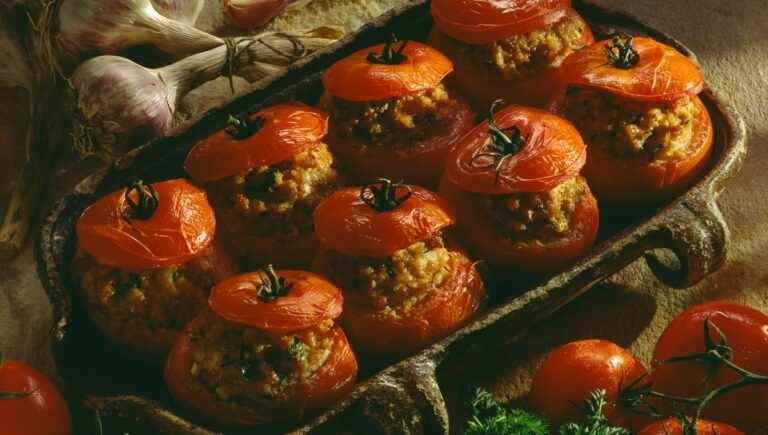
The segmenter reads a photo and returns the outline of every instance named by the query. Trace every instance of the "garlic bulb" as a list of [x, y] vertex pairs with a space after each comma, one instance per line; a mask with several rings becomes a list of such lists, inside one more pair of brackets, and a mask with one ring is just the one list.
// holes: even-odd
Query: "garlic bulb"
[[232, 24], [243, 29], [250, 29], [264, 25], [279, 14], [291, 3], [296, 0], [221, 0], [222, 10]]
[[230, 65], [233, 73], [248, 65], [262, 70], [264, 75], [273, 74], [280, 71], [293, 61], [337, 40], [342, 34], [329, 28], [321, 28], [314, 31], [300, 34], [273, 33], [261, 35], [257, 39], [241, 38], [234, 43], [219, 47], [194, 55], [162, 68], [150, 69], [118, 56], [100, 56], [86, 61], [75, 72], [71, 81], [76, 94], [77, 113], [73, 136], [80, 149], [88, 153], [95, 153], [108, 158], [121, 154], [145, 142], [165, 134], [173, 127], [176, 108], [180, 99], [191, 90], [203, 83], [221, 75], [226, 66]]
[[172, 55], [185, 55], [206, 50], [224, 44], [223, 40], [184, 23], [164, 17], [155, 9], [149, 0], [61, 0], [57, 17], [51, 16], [51, 20], [59, 19], [57, 25], [48, 24], [47, 29], [56, 29], [56, 34], [49, 37], [52, 41], [56, 41], [64, 57], [63, 61], [68, 67], [89, 56], [100, 54], [115, 54], [129, 47], [144, 44], [150, 44]]
[[162, 15], [168, 18], [176, 20], [191, 25], [195, 24], [204, 5], [204, 0], [152, 0], [152, 3], [157, 11]]

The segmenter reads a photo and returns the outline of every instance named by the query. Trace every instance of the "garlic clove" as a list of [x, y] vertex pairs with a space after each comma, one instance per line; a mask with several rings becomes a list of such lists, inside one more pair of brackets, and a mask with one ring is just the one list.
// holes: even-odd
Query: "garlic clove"
[[272, 19], [281, 13], [293, 0], [221, 0], [222, 10], [231, 23], [238, 27], [245, 29], [250, 29], [265, 25]]
[[186, 24], [194, 25], [196, 22], [204, 5], [204, 0], [151, 0], [155, 8], [159, 13], [167, 18], [179, 21]]

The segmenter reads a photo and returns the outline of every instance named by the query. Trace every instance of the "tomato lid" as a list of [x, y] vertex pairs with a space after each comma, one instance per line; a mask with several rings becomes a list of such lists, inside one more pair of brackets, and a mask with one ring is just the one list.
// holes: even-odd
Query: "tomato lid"
[[471, 44], [485, 44], [516, 35], [529, 33], [559, 21], [567, 15], [571, 5], [571, 0], [431, 0], [431, 12], [438, 28], [452, 38]]
[[569, 121], [541, 110], [512, 105], [495, 114], [495, 108], [502, 102], [496, 101], [490, 110], [492, 122], [486, 121], [477, 126], [456, 144], [447, 160], [445, 176], [453, 183], [464, 190], [482, 194], [504, 194], [520, 192], [537, 192], [548, 191], [568, 179], [578, 175], [586, 161], [586, 147], [578, 131]]
[[195, 257], [212, 242], [215, 231], [215, 217], [205, 192], [182, 178], [145, 185], [140, 181], [127, 188], [111, 193], [86, 209], [77, 221], [76, 230], [79, 246], [99, 262], [105, 265], [134, 271], [165, 267], [184, 263]]
[[241, 119], [231, 116], [228, 127], [201, 141], [192, 148], [185, 161], [185, 170], [196, 180], [202, 182], [219, 180], [259, 166], [268, 166], [288, 160], [295, 155], [319, 144], [328, 131], [328, 115], [318, 109], [299, 103], [288, 103], [265, 108], [245, 119]]
[[703, 88], [703, 76], [698, 66], [690, 59], [671, 47], [645, 37], [617, 37], [610, 40], [600, 41], [577, 52], [565, 59], [561, 68], [561, 78], [565, 85], [592, 88], [633, 99], [651, 101], [673, 101], [685, 96], [698, 94]]
[[453, 223], [454, 219], [446, 203], [435, 194], [423, 188], [396, 183], [380, 178], [377, 183], [363, 187], [349, 188], [335, 193], [321, 202], [315, 211], [314, 219], [316, 235], [319, 241], [329, 248], [349, 256], [361, 256], [379, 258], [384, 258], [419, 241], [426, 239]]
[[358, 102], [385, 100], [415, 93], [435, 87], [453, 70], [452, 62], [440, 52], [422, 43], [413, 41], [403, 41], [398, 43], [390, 42], [360, 50], [337, 62], [326, 71], [323, 77], [323, 85], [330, 94], [344, 100]]
[[215, 313], [229, 321], [246, 325], [271, 333], [288, 333], [313, 327], [326, 320], [338, 318], [342, 314], [343, 298], [340, 290], [324, 278], [310, 272], [300, 271], [274, 271], [272, 266], [267, 266], [264, 270], [240, 275], [221, 282], [212, 289], [208, 304]]

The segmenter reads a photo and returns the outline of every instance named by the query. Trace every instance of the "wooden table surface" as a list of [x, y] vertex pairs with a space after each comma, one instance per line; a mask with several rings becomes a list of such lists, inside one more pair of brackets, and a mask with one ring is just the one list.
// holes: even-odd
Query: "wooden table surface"
[[[533, 331], [530, 339], [493, 358], [505, 361], [501, 370], [492, 370], [476, 381], [489, 387], [500, 398], [515, 399], [528, 388], [531, 373], [543, 354], [552, 347], [575, 339], [596, 337], [609, 339], [629, 347], [647, 362], [655, 341], [669, 320], [685, 307], [703, 301], [721, 298], [731, 299], [768, 311], [768, 156], [768, 4], [767, 0], [744, 0], [736, 2], [717, 0], [597, 0], [598, 3], [616, 6], [642, 18], [645, 22], [676, 37], [697, 53], [709, 85], [734, 103], [747, 122], [749, 138], [749, 156], [739, 176], [730, 182], [720, 201], [723, 212], [731, 230], [730, 258], [722, 269], [694, 288], [682, 291], [666, 288], [654, 279], [642, 261], [636, 262], [608, 281], [598, 286]], [[27, 361], [48, 373], [56, 374], [48, 350], [48, 332], [51, 321], [50, 307], [36, 274], [31, 245], [12, 263], [0, 265], [0, 351], [6, 356]], [[66, 164], [57, 170], [46, 201], [49, 205], [95, 167], [93, 163]], [[314, 0], [324, 6], [342, 2], [370, 13], [379, 13], [381, 6], [365, 5], [365, 0]]]

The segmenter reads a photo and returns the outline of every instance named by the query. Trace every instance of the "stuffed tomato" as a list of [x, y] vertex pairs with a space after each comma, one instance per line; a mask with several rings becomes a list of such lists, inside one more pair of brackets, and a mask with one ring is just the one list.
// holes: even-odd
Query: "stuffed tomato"
[[462, 326], [478, 311], [485, 296], [485, 287], [474, 263], [462, 252], [449, 246], [444, 232], [455, 220], [444, 202], [428, 190], [383, 179], [376, 184], [360, 188], [350, 188], [333, 194], [318, 207], [315, 217], [318, 238], [322, 246], [314, 265], [315, 270], [328, 277], [344, 291], [345, 301], [343, 324], [357, 350], [366, 356], [390, 359], [411, 353], [441, 338]]
[[589, 146], [589, 154], [584, 173], [599, 199], [616, 205], [631, 206], [654, 204], [678, 194], [690, 185], [706, 166], [712, 151], [713, 129], [707, 109], [697, 95], [703, 89], [703, 78], [698, 66], [673, 48], [647, 38], [624, 36], [617, 36], [609, 40], [599, 42], [569, 57], [563, 64], [561, 78], [566, 89], [549, 105], [551, 109], [573, 122]]
[[496, 98], [502, 98], [511, 103], [530, 106], [543, 107], [558, 89], [558, 68], [566, 57], [595, 41], [588, 25], [572, 8], [570, 0], [434, 0], [431, 4], [431, 12], [436, 24], [429, 38], [430, 44], [447, 55], [454, 64], [455, 70], [449, 80], [478, 108], [487, 108]]
[[222, 427], [253, 427], [269, 424], [283, 424], [316, 412], [347, 394], [353, 388], [357, 374], [357, 361], [341, 328], [335, 322], [342, 312], [343, 300], [340, 290], [321, 277], [305, 271], [276, 271], [269, 265], [263, 270], [234, 277], [219, 284], [212, 290], [209, 302], [210, 308], [188, 324], [173, 348], [166, 363], [165, 380], [171, 394], [184, 406]]
[[451, 62], [439, 52], [423, 44], [411, 40], [378, 45], [361, 50], [338, 62], [326, 71], [323, 77], [325, 93], [319, 104], [331, 115], [331, 125], [328, 142], [358, 183], [380, 177], [387, 177], [427, 186], [435, 186], [442, 172], [445, 156], [453, 143], [471, 128], [474, 122], [474, 115], [465, 101], [443, 84], [443, 80], [453, 69]]
[[214, 283], [231, 275], [233, 267], [227, 254], [214, 242], [215, 218], [205, 192], [182, 179], [148, 184], [138, 182], [127, 188], [109, 194], [85, 210], [76, 224], [78, 248], [72, 264], [73, 277], [80, 290], [84, 304], [96, 326], [110, 339], [127, 352], [148, 360], [159, 360], [163, 358], [181, 329], [205, 307], [209, 292]]
[[570, 263], [583, 254], [592, 246], [596, 238], [599, 220], [597, 204], [585, 179], [578, 175], [586, 159], [586, 148], [579, 134], [569, 122], [552, 114], [535, 109], [513, 106], [496, 113], [494, 104], [488, 121], [482, 123], [460, 141], [449, 155], [439, 193], [456, 209], [459, 230], [464, 242], [473, 255], [486, 261], [501, 275], [510, 275], [521, 272], [536, 274], [554, 271]]
[[282, 267], [308, 267], [314, 255], [314, 233], [311, 214], [322, 198], [338, 188], [342, 182], [331, 153], [323, 140], [328, 128], [328, 116], [321, 111], [299, 103], [290, 103], [267, 108], [251, 115], [246, 119], [231, 118], [227, 128], [198, 143], [190, 152], [185, 161], [185, 168], [192, 178], [206, 187], [216, 212], [223, 238], [238, 256], [254, 268], [269, 263]]

